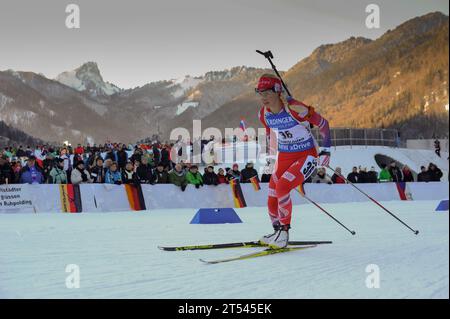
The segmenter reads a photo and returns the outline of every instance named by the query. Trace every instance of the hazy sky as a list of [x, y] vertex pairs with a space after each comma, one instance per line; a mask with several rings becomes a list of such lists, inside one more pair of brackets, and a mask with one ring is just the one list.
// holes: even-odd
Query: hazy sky
[[[342, 41], [352, 36], [362, 36], [374, 39], [408, 19], [434, 11], [440, 11], [448, 15], [449, 7], [447, 0], [255, 0], [78, 0], [0, 0], [0, 70], [10, 69], [39, 72], [51, 78], [63, 71], [74, 69], [86, 61], [96, 61], [105, 80], [124, 88], [139, 86], [152, 81], [182, 77], [187, 74], [196, 76], [211, 70], [219, 70], [241, 65], [260, 67], [268, 67], [265, 58], [255, 53], [255, 49], [272, 50], [275, 56], [274, 62], [280, 70], [286, 70], [301, 59], [307, 56], [319, 45]], [[381, 11], [381, 29], [368, 29], [365, 25], [366, 14], [365, 9], [369, 3], [379, 4]], [[65, 25], [66, 16], [65, 9], [69, 3], [79, 4], [81, 12], [81, 29], [68, 29]]]

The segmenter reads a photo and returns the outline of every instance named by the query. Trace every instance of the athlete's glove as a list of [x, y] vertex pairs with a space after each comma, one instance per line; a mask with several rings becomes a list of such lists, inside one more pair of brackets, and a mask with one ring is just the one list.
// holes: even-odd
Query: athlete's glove
[[329, 165], [330, 161], [330, 148], [324, 148], [326, 147], [322, 148], [319, 154], [319, 159], [318, 166], [323, 167], [325, 167]]

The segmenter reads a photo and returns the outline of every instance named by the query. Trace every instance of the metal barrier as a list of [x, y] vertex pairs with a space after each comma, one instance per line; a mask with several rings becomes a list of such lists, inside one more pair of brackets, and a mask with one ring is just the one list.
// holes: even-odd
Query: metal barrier
[[[379, 129], [373, 128], [369, 129], [349, 128], [330, 128], [332, 146], [351, 146], [355, 145], [372, 146], [379, 146], [400, 147], [404, 145], [401, 141], [397, 130], [393, 129]], [[323, 140], [320, 136], [318, 128], [316, 126], [312, 131], [317, 141]]]

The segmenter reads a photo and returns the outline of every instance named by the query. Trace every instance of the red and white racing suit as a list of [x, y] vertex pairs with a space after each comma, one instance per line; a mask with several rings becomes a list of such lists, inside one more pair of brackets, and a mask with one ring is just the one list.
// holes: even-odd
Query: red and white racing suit
[[290, 104], [304, 105], [308, 111], [304, 114], [300, 114], [292, 110], [286, 106], [278, 113], [272, 113], [269, 108], [262, 107], [259, 112], [259, 119], [265, 127], [267, 135], [270, 136], [270, 131], [274, 132], [277, 140], [278, 152], [276, 162], [269, 182], [268, 205], [269, 215], [273, 225], [290, 225], [292, 213], [292, 202], [290, 196], [290, 191], [303, 183], [314, 171], [317, 165], [318, 159], [317, 145], [311, 132], [309, 123], [319, 127], [320, 133], [322, 137], [322, 146], [329, 148], [331, 143], [328, 122], [311, 107], [291, 99]]

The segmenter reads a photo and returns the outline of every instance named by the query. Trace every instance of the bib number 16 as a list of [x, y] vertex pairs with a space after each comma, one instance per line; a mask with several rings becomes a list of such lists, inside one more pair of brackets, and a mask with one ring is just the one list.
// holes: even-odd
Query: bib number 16
[[293, 136], [291, 132], [287, 130], [288, 131], [281, 131], [279, 132], [281, 136], [285, 139], [292, 138]]

